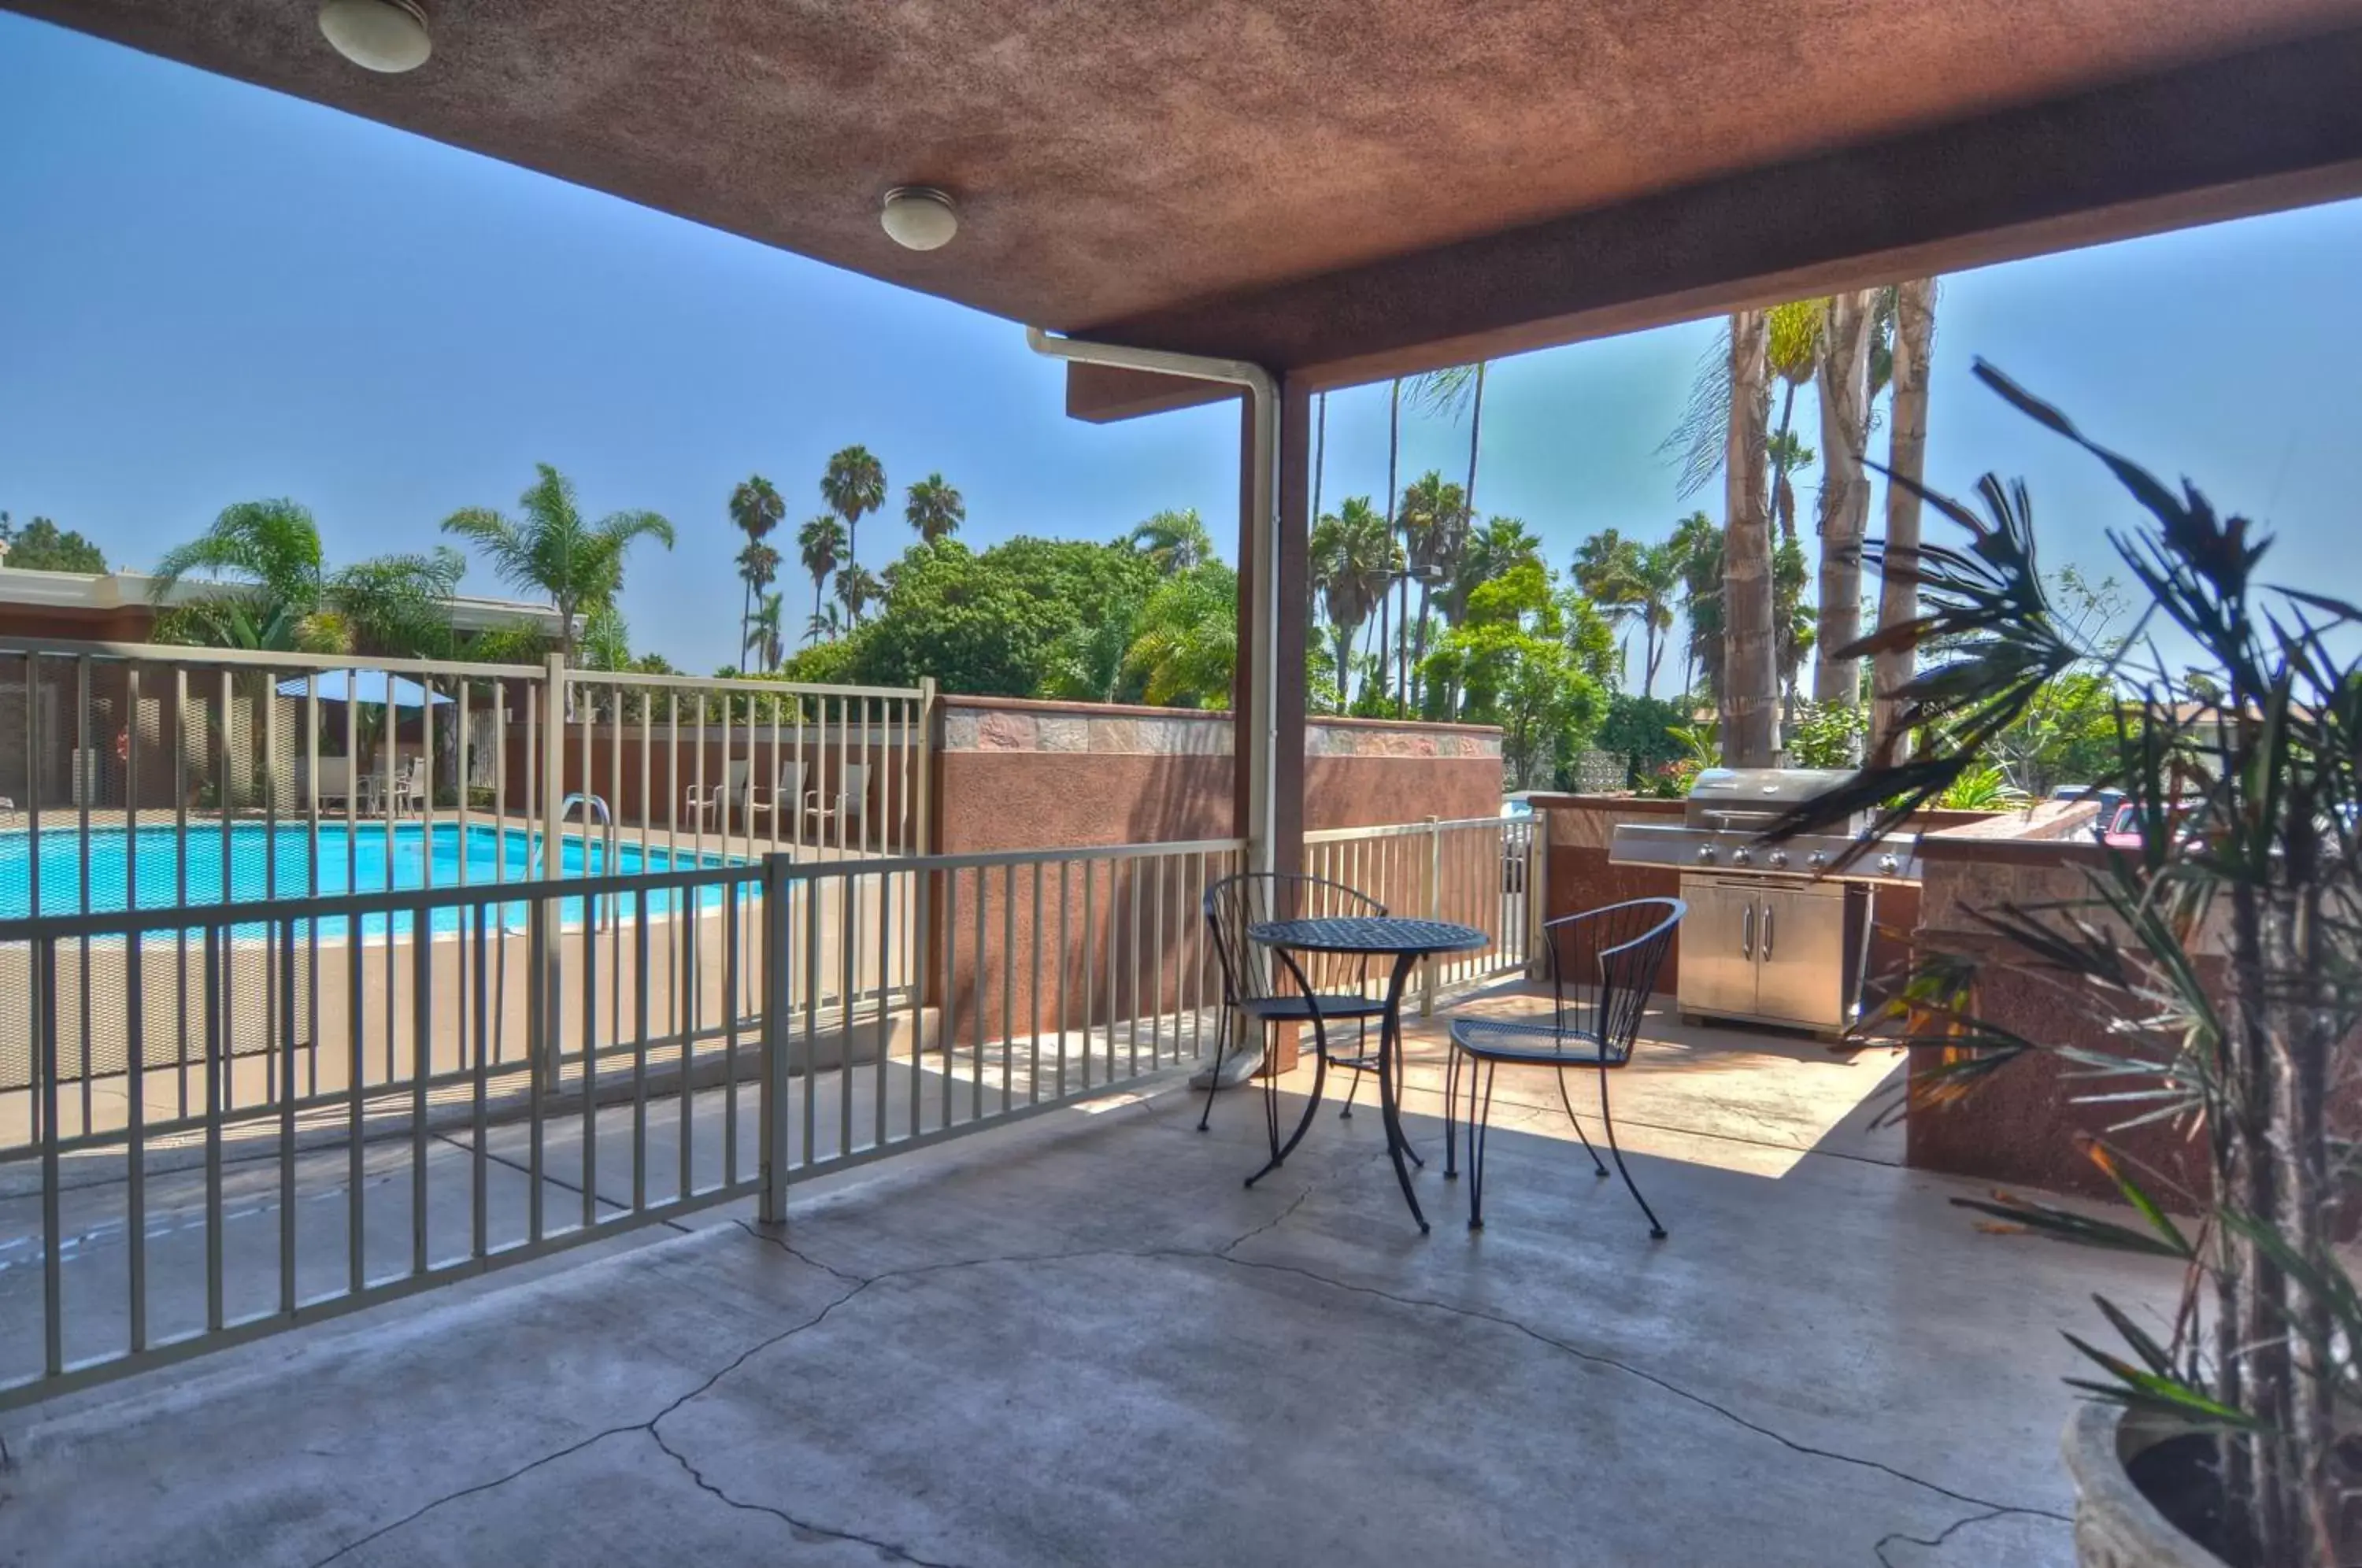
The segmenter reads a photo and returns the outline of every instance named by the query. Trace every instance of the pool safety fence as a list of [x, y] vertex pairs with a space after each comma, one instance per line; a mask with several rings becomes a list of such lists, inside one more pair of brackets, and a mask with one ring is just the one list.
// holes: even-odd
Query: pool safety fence
[[737, 1199], [778, 1221], [793, 1182], [1188, 1071], [1219, 1039], [1220, 978], [1197, 911], [1209, 886], [1242, 864], [1242, 845], [1226, 841], [954, 856], [763, 854], [757, 860], [604, 876], [399, 888], [232, 903], [0, 918], [0, 1408], [226, 1346]]

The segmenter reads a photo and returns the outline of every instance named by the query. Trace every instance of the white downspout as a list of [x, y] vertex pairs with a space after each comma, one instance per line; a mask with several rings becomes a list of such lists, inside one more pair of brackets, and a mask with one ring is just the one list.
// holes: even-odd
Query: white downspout
[[1251, 733], [1242, 736], [1249, 781], [1248, 861], [1255, 870], [1275, 870], [1275, 782], [1279, 547], [1277, 469], [1281, 409], [1278, 383], [1267, 370], [1252, 362], [1091, 342], [1055, 335], [1029, 326], [1026, 339], [1033, 351], [1052, 358], [1235, 385], [1246, 389], [1253, 408], [1252, 510], [1249, 528], [1254, 592], [1251, 629], [1251, 657], [1255, 684], [1252, 696], [1257, 720]]

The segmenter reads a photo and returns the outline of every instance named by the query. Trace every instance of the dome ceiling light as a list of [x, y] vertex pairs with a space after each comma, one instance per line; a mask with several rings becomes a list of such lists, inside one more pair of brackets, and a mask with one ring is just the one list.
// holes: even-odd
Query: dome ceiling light
[[385, 73], [408, 72], [427, 61], [433, 44], [425, 11], [415, 0], [325, 0], [317, 16], [321, 33], [343, 57], [367, 70]]
[[880, 216], [883, 229], [898, 244], [911, 250], [928, 251], [941, 248], [954, 237], [960, 225], [955, 204], [948, 193], [930, 186], [897, 186], [885, 193]]

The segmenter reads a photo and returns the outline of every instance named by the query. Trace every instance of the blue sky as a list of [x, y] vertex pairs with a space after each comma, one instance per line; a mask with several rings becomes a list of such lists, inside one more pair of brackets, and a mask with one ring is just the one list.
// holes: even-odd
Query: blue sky
[[[119, 564], [143, 568], [233, 500], [289, 494], [314, 509], [334, 559], [428, 545], [459, 505], [510, 505], [541, 459], [569, 473], [590, 509], [655, 508], [679, 525], [679, 549], [635, 558], [624, 604], [637, 643], [698, 669], [732, 659], [738, 600], [724, 500], [756, 470], [780, 485], [794, 522], [820, 508], [816, 480], [830, 451], [860, 441], [878, 454], [895, 488], [939, 469], [966, 494], [972, 543], [1023, 533], [1110, 537], [1162, 506], [1198, 506], [1221, 537], [1235, 525], [1237, 419], [1227, 407], [1096, 427], [1063, 418], [1060, 370], [1027, 352], [1017, 326], [355, 118], [0, 14], [0, 506], [85, 531]], [[1987, 468], [2028, 477], [2051, 558], [2107, 569], [2103, 530], [2131, 516], [2106, 478], [1969, 381], [1970, 357], [1987, 356], [2126, 451], [2278, 528], [2279, 577], [2334, 591], [2362, 586], [2349, 517], [2362, 481], [2362, 202], [1992, 268], [1948, 279], [1940, 307], [1928, 467], [1935, 483], [1963, 490]], [[1710, 321], [1502, 361], [1488, 382], [1478, 502], [1529, 523], [1562, 569], [1578, 538], [1605, 525], [1654, 537], [1696, 505], [1719, 517], [1718, 486], [1685, 502], [1656, 450], [1717, 326]], [[1324, 501], [1385, 488], [1385, 387], [1331, 397]], [[1402, 471], [1464, 469], [1466, 429], [1429, 419], [1407, 427]], [[896, 505], [863, 526], [863, 559], [878, 566], [908, 538]]]

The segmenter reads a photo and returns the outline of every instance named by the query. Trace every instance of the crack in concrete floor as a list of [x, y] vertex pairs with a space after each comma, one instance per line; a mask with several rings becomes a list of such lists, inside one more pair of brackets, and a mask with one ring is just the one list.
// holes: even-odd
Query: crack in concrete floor
[[758, 1341], [646, 1420], [604, 1429], [493, 1478], [454, 1490], [337, 1549], [312, 1566], [323, 1568], [449, 1504], [492, 1490], [613, 1437], [643, 1432], [702, 1490], [734, 1509], [767, 1514], [812, 1535], [868, 1546], [889, 1559], [929, 1568], [956, 1568], [955, 1564], [922, 1558], [898, 1543], [806, 1519], [778, 1507], [734, 1497], [711, 1481], [657, 1430], [665, 1419], [710, 1392], [756, 1357], [822, 1323], [877, 1285], [997, 1264], [1016, 1266], [1119, 1257], [1155, 1261], [1192, 1260], [1294, 1275], [1341, 1292], [1382, 1299], [1408, 1309], [1439, 1311], [1509, 1330], [1559, 1353], [1622, 1373], [1803, 1456], [1860, 1467], [1979, 1509], [1927, 1539], [1893, 1531], [1873, 1544], [1872, 1552], [1885, 1568], [1893, 1568], [1885, 1549], [1901, 1542], [1938, 1547], [1961, 1529], [2003, 1517], [2027, 1517], [2070, 1525], [2071, 1518], [2052, 1509], [2004, 1503], [1974, 1496], [1879, 1461], [1802, 1441], [1661, 1376], [1600, 1351], [1586, 1349], [1507, 1315], [1341, 1280], [1298, 1264], [1237, 1257], [1236, 1250], [1282, 1226], [1340, 1172], [1332, 1169], [1308, 1183], [1275, 1215], [1217, 1248], [1098, 1246], [937, 1261], [860, 1275], [817, 1259], [766, 1229], [734, 1218], [730, 1223], [754, 1241], [778, 1248], [789, 1257], [849, 1286], [806, 1319]]
[[1911, 1544], [1934, 1550], [1941, 1547], [1962, 1529], [1997, 1518], [2017, 1516], [2029, 1516], [2065, 1525], [2071, 1525], [2072, 1520], [2048, 1510], [2006, 1507], [1994, 1507], [1957, 1519], [1932, 1537], [1918, 1537], [1901, 1531], [1891, 1532], [1873, 1543], [1872, 1551], [1882, 1568], [1897, 1568], [1886, 1551], [1892, 1545]]

